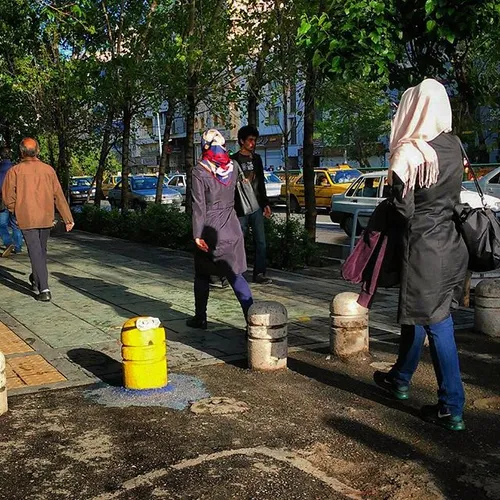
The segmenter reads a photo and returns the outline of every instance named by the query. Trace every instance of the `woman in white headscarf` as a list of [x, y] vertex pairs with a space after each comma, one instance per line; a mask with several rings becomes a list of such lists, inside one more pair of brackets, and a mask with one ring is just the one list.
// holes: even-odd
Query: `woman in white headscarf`
[[398, 399], [408, 399], [410, 381], [417, 367], [426, 335], [429, 337], [431, 354], [438, 383], [438, 404], [422, 408], [423, 417], [451, 430], [465, 429], [462, 416], [464, 403], [464, 395], [455, 340], [451, 309], [457, 306], [461, 295], [468, 262], [467, 248], [454, 223], [454, 208], [459, 202], [463, 172], [463, 164], [459, 139], [450, 133], [452, 128], [452, 114], [450, 102], [445, 87], [435, 80], [427, 79], [417, 86], [409, 89], [403, 95], [392, 125], [390, 148], [389, 182], [392, 186], [397, 208], [406, 220], [398, 320], [402, 327], [398, 360], [389, 373], [375, 372], [374, 381]]

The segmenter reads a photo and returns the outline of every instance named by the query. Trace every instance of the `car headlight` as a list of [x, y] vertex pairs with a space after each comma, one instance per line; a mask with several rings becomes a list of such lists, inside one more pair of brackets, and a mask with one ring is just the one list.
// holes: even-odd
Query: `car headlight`
[[495, 203], [494, 203], [490, 205], [491, 210], [496, 211], [500, 211], [500, 201]]
[[78, 195], [82, 193], [79, 191], [73, 191], [73, 194]]
[[155, 196], [146, 196], [145, 195], [144, 200], [149, 202], [157, 200]]
[[92, 194], [95, 194], [96, 190], [94, 187], [91, 191]]

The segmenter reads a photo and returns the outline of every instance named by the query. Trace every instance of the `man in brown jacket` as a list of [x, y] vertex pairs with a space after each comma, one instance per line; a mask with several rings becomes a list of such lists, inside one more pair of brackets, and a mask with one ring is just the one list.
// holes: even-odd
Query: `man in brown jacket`
[[21, 162], [10, 169], [5, 178], [2, 189], [2, 199], [8, 210], [15, 215], [26, 242], [32, 267], [32, 273], [30, 277], [31, 286], [37, 300], [47, 302], [51, 300], [51, 296], [48, 286], [47, 253], [47, 243], [54, 220], [54, 203], [66, 225], [66, 230], [71, 231], [74, 226], [73, 218], [68, 204], [65, 198], [59, 181], [53, 168], [38, 159], [39, 147], [37, 140], [30, 138], [24, 138], [20, 145]]

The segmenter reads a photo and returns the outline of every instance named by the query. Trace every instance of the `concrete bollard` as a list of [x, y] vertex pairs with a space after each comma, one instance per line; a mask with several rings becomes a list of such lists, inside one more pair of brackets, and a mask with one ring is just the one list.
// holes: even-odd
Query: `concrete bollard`
[[492, 337], [500, 337], [500, 279], [487, 279], [480, 282], [475, 289], [475, 330]]
[[278, 302], [266, 301], [254, 304], [250, 309], [248, 315], [248, 358], [249, 368], [253, 370], [264, 371], [270, 371], [286, 369], [287, 365], [287, 327], [288, 317], [286, 308]]
[[330, 331], [330, 351], [334, 356], [345, 358], [361, 354], [369, 354], [369, 337], [368, 310], [357, 303], [358, 298], [358, 294], [349, 292], [344, 292], [335, 296], [331, 304], [330, 313], [331, 322]]
[[7, 390], [6, 367], [6, 362], [4, 354], [0, 351], [0, 415], [6, 413], [8, 409], [7, 394]]

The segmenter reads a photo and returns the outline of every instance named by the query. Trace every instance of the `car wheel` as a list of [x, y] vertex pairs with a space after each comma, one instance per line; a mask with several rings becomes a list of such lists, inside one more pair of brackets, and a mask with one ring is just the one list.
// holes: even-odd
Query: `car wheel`
[[132, 204], [132, 209], [137, 212], [145, 211], [143, 206], [138, 200], [134, 200]]
[[113, 198], [109, 198], [109, 200], [108, 200], [111, 207], [112, 208], [117, 208], [118, 205], [117, 204], [116, 200]]
[[[351, 237], [352, 235], [353, 215], [349, 215], [344, 218], [340, 224], [341, 227], [348, 236]], [[356, 227], [356, 236], [358, 236], [362, 233], [363, 229], [358, 220]]]
[[301, 208], [299, 203], [296, 197], [295, 196], [291, 196], [290, 199], [290, 211], [294, 213], [299, 214], [301, 213]]

